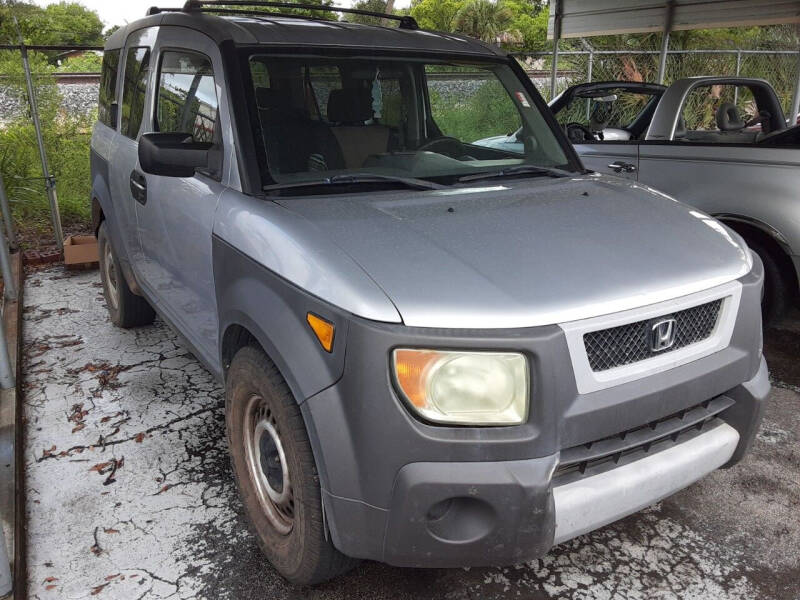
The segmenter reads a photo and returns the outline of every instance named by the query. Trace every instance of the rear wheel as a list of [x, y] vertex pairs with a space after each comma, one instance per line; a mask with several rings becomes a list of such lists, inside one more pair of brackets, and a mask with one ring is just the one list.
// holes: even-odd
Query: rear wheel
[[116, 325], [123, 328], [130, 328], [152, 323], [155, 317], [155, 313], [147, 301], [143, 298], [134, 294], [130, 289], [123, 274], [108, 233], [105, 220], [100, 226], [98, 233], [99, 265], [105, 300], [112, 322]]
[[762, 300], [762, 311], [764, 322], [770, 324], [780, 319], [786, 311], [789, 288], [778, 264], [772, 254], [767, 248], [756, 241], [748, 240], [748, 245], [761, 259], [764, 266], [764, 286]]
[[305, 425], [297, 403], [287, 385], [275, 366], [261, 350], [246, 346], [237, 352], [231, 364], [226, 381], [226, 423], [229, 446], [235, 479], [249, 520], [263, 552], [282, 576], [296, 584], [311, 585], [328, 580], [350, 569], [359, 562], [339, 553], [325, 534], [319, 479]]

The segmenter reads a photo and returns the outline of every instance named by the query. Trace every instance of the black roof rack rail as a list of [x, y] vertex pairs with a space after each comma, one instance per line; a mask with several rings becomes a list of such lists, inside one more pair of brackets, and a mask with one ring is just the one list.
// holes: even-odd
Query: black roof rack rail
[[[331, 6], [289, 2], [282, 2], [239, 0], [225, 0], [221, 1], [215, 0], [206, 1], [198, 0], [187, 0], [182, 9], [151, 7], [147, 12], [147, 16], [168, 12], [204, 12], [230, 14], [251, 14], [255, 15], [262, 14], [261, 11], [229, 10], [229, 7], [293, 9], [336, 12], [348, 14], [354, 14], [392, 20], [399, 22], [399, 28], [411, 30], [419, 30], [419, 25], [413, 17], [406, 15], [397, 15], [359, 9]], [[275, 16], [279, 13], [269, 13], [270, 16]]]

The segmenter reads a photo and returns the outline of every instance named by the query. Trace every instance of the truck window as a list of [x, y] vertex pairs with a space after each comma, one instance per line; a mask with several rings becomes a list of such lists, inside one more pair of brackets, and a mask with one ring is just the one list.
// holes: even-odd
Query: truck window
[[198, 142], [213, 142], [218, 114], [218, 102], [212, 65], [209, 58], [197, 53], [186, 51], [169, 51], [162, 54], [158, 86], [155, 127], [157, 131], [189, 134]]
[[122, 104], [121, 132], [127, 137], [133, 139], [137, 138], [143, 118], [145, 97], [149, 72], [151, 50], [145, 47], [129, 48], [126, 57]]
[[436, 125], [442, 134], [469, 143], [496, 136], [506, 136], [518, 130], [522, 124], [520, 115], [515, 103], [502, 83], [492, 71], [474, 66], [434, 65], [426, 65], [425, 70], [428, 86], [431, 115]]
[[102, 65], [98, 114], [98, 120], [102, 123], [110, 127], [115, 128], [117, 123], [112, 123], [111, 106], [116, 100], [117, 86], [120, 54], [120, 50], [109, 50], [104, 53]]

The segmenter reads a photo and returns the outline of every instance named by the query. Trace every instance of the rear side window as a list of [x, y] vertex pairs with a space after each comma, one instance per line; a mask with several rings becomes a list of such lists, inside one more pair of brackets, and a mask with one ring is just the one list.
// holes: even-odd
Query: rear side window
[[162, 54], [156, 109], [156, 130], [163, 132], [191, 134], [195, 142], [213, 142], [218, 116], [218, 102], [211, 59], [203, 55], [186, 51], [169, 51]]
[[120, 50], [110, 50], [105, 52], [103, 59], [100, 86], [100, 93], [98, 113], [98, 120], [108, 126], [112, 127], [116, 127], [116, 123], [112, 122], [111, 106], [116, 100], [117, 85], [120, 55]]
[[149, 48], [140, 47], [138, 48], [130, 48], [126, 56], [122, 106], [121, 132], [132, 140], [137, 138], [143, 118], [146, 89], [150, 66], [150, 58], [151, 52]]

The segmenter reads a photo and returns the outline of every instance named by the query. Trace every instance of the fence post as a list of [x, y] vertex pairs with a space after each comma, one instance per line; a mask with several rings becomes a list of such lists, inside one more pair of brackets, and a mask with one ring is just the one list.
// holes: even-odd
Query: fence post
[[22, 58], [26, 79], [29, 100], [32, 118], [37, 138], [44, 179], [50, 204], [53, 227], [58, 249], [63, 252], [63, 235], [54, 177], [50, 175], [48, 162], [43, 139], [34, 89], [28, 54], [17, 18], [13, 17], [18, 34]]
[[17, 249], [17, 242], [11, 213], [5, 188], [2, 173], [0, 173], [0, 210], [2, 210], [2, 216], [5, 222], [7, 236], [11, 249]]

